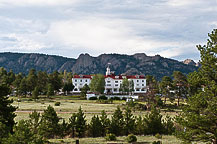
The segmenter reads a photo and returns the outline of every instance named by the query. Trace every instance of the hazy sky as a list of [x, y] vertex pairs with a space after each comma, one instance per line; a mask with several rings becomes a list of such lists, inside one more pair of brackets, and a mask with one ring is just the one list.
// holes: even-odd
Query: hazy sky
[[80, 53], [89, 53], [90, 55], [97, 56], [104, 53], [119, 53], [124, 54], [145, 53], [148, 55], [154, 55], [159, 54], [164, 57], [173, 58], [180, 60], [187, 58], [199, 60], [199, 53], [196, 47], [197, 44], [205, 44], [207, 39], [207, 34], [217, 27], [217, 0], [0, 0], [0, 52], [27, 52], [51, 54], [59, 55], [69, 57], [77, 58]]

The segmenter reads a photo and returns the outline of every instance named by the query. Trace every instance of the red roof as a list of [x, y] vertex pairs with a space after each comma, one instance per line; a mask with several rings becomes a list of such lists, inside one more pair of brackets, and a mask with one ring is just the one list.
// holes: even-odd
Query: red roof
[[73, 78], [90, 78], [91, 80], [91, 75], [74, 75]]
[[[113, 79], [125, 79], [123, 78], [132, 79], [145, 79], [145, 76], [143, 75], [127, 75], [129, 76], [125, 75], [127, 76], [121, 75], [116, 75], [118, 76], [112, 75], [104, 75], [105, 78], [108, 78], [109, 77]], [[74, 75], [73, 78], [87, 78], [92, 79], [92, 75]]]

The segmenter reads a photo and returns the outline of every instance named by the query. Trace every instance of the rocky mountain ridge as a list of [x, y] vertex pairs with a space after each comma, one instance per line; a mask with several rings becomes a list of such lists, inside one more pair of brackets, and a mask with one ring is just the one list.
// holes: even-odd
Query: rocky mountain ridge
[[72, 58], [68, 58], [60, 56], [31, 53], [12, 53], [6, 52], [8, 53], [0, 53], [0, 67], [4, 67], [8, 70], [12, 69], [16, 73], [22, 72], [26, 74], [32, 68], [50, 73], [54, 71], [58, 71], [61, 72], [65, 70], [69, 72], [80, 74], [93, 74], [100, 73], [105, 74], [106, 68], [108, 63], [112, 63], [110, 67], [113, 72], [114, 70], [116, 75], [123, 74], [133, 75], [136, 74], [148, 75], [152, 75], [159, 79], [166, 75], [171, 76], [174, 71], [180, 71], [186, 74], [194, 71], [198, 68], [193, 62], [188, 60], [183, 63], [176, 60], [171, 59], [162, 57], [159, 55], [152, 56], [148, 56], [143, 53], [138, 53], [133, 55], [111, 54], [102, 54], [97, 57], [90, 56], [89, 54], [82, 54], [76, 59]]

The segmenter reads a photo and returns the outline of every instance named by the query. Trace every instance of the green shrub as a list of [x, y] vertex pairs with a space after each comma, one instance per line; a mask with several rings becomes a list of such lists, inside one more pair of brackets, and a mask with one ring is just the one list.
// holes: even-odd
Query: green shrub
[[99, 97], [99, 100], [107, 100], [108, 98], [104, 95], [103, 95]]
[[89, 100], [97, 100], [99, 98], [95, 97], [90, 97]]
[[132, 134], [129, 134], [126, 139], [128, 143], [136, 142], [137, 140], [136, 136]]
[[126, 97], [122, 97], [122, 100], [126, 101], [127, 98]]
[[162, 135], [161, 135], [158, 133], [154, 136], [158, 139], [162, 139]]
[[115, 134], [109, 133], [111, 134], [106, 134], [105, 140], [106, 139], [108, 141], [115, 141], [116, 139], [116, 138]]
[[34, 100], [30, 98], [29, 100], [28, 98], [28, 101], [32, 101]]
[[153, 144], [162, 144], [161, 141], [155, 141], [153, 142], [151, 143]]
[[55, 102], [54, 106], [55, 105], [56, 106], [60, 106], [60, 102]]
[[121, 100], [120, 97], [114, 97], [113, 100]]

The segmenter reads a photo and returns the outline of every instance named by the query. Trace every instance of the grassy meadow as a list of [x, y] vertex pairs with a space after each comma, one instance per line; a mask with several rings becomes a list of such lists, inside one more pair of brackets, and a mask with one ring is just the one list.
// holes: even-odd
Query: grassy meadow
[[[112, 104], [103, 104], [99, 103], [95, 100], [80, 100], [79, 96], [54, 96], [50, 98], [48, 98], [44, 96], [40, 96], [40, 98], [39, 99], [35, 101], [30, 98], [19, 98], [21, 102], [18, 102], [18, 98], [16, 97], [10, 97], [14, 99], [13, 106], [14, 106], [18, 107], [16, 112], [17, 116], [16, 115], [15, 121], [18, 121], [22, 119], [28, 119], [29, 114], [33, 111], [35, 110], [41, 113], [50, 105], [55, 109], [59, 117], [64, 118], [67, 122], [70, 117], [71, 117], [72, 113], [76, 113], [81, 106], [86, 116], [87, 122], [91, 122], [90, 121], [93, 115], [100, 115], [102, 110], [105, 110], [108, 116], [111, 117], [112, 113], [116, 110], [117, 106], [119, 106], [123, 109], [126, 102], [124, 101], [115, 101], [114, 100]], [[125, 139], [127, 138], [125, 137], [118, 137], [116, 142], [110, 142], [106, 141], [103, 137], [99, 138], [81, 138], [80, 141], [81, 144], [87, 144], [91, 143], [94, 144], [99, 143], [97, 144], [110, 143], [127, 143]], [[158, 139], [153, 136], [137, 136], [138, 141], [136, 142], [141, 143], [152, 143], [153, 141], [157, 141], [160, 139]], [[165, 144], [177, 144], [181, 143], [180, 141], [173, 136], [163, 136], [163, 138], [159, 140], [161, 141]], [[50, 142], [59, 144], [62, 143], [70, 144], [71, 143], [75, 143], [76, 139], [70, 138], [66, 138], [64, 139], [53, 139], [49, 140]], [[176, 110], [172, 112], [167, 112], [163, 110], [161, 112], [163, 116], [169, 115], [173, 117], [176, 116], [179, 111], [180, 110]], [[133, 111], [134, 116], [137, 116], [146, 114], [149, 111]], [[55, 102], [61, 102], [60, 106], [55, 106]]]
[[[46, 96], [42, 96], [37, 100], [35, 101], [30, 98], [19, 98], [21, 102], [18, 102], [18, 98], [16, 97], [12, 97], [14, 101], [12, 105], [18, 107], [16, 112], [17, 116], [14, 120], [18, 121], [22, 119], [28, 119], [29, 113], [30, 113], [35, 110], [39, 112], [43, 112], [50, 104], [55, 109], [59, 117], [63, 118], [67, 121], [69, 117], [71, 117], [72, 113], [76, 113], [78, 110], [80, 106], [84, 112], [86, 116], [87, 121], [89, 122], [93, 115], [100, 115], [102, 110], [105, 110], [109, 118], [119, 105], [122, 109], [126, 103], [125, 101], [115, 101], [114, 100], [112, 104], [103, 104], [99, 103], [95, 100], [82, 100], [77, 96], [54, 96], [50, 98], [44, 97]], [[162, 111], [162, 115], [164, 116], [168, 115], [173, 116], [177, 115], [177, 111], [172, 112], [168, 112]], [[135, 116], [143, 115], [147, 113], [147, 111], [132, 111]], [[55, 102], [61, 102], [60, 106], [55, 106]]]

